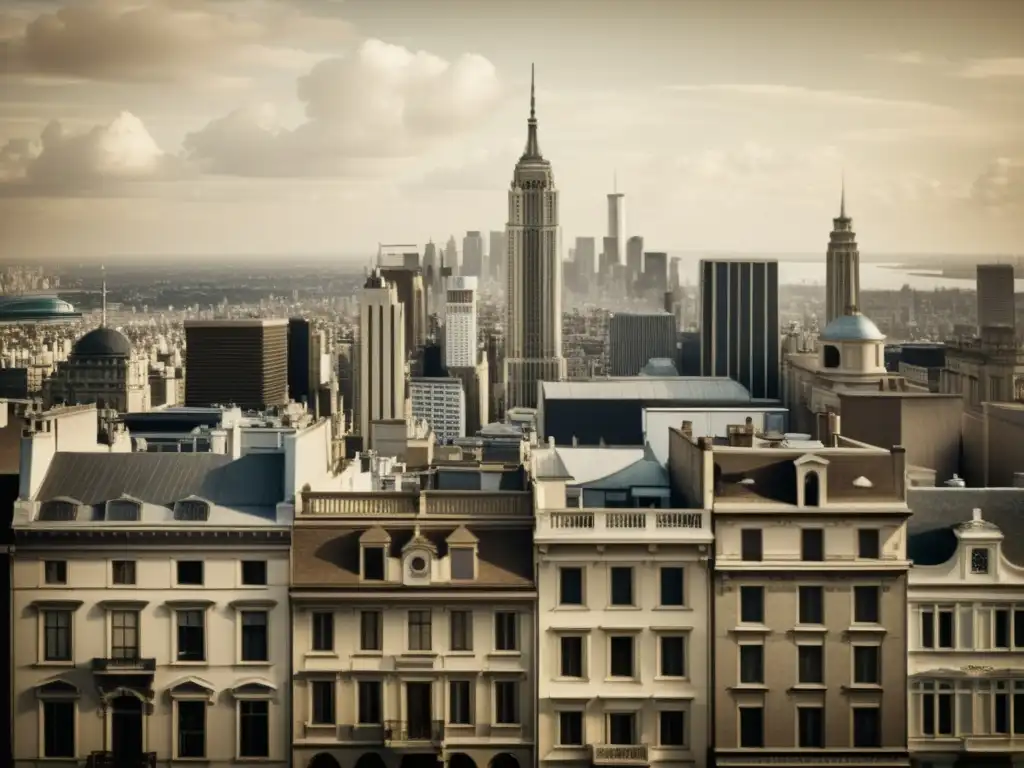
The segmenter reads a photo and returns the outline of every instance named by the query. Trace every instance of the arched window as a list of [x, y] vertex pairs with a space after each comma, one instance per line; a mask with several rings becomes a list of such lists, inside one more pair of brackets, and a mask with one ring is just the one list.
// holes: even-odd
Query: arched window
[[820, 500], [820, 481], [819, 474], [813, 470], [806, 473], [804, 480], [804, 506], [811, 507], [815, 507], [819, 506]]
[[838, 347], [831, 345], [825, 345], [823, 349], [823, 366], [830, 369], [839, 368], [841, 363], [841, 356]]

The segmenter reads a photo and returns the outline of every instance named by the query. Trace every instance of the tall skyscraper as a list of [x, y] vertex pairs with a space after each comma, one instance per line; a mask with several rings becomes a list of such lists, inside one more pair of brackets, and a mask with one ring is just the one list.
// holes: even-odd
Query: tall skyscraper
[[427, 330], [427, 300], [422, 276], [419, 268], [408, 268], [404, 266], [385, 266], [379, 268], [379, 275], [396, 289], [399, 299], [405, 306], [404, 314], [405, 328], [405, 354], [407, 359], [415, 357], [425, 341]]
[[459, 254], [454, 236], [452, 234], [446, 243], [444, 250], [444, 261], [445, 265], [452, 270], [452, 274], [460, 274]]
[[606, 246], [606, 254], [607, 264], [622, 264], [625, 256], [625, 195], [617, 192], [617, 182], [613, 193], [607, 195], [608, 211], [608, 226], [607, 237], [614, 241], [614, 251], [609, 253]]
[[360, 302], [359, 427], [366, 446], [371, 440], [370, 425], [372, 421], [403, 418], [405, 409], [406, 380], [405, 373], [405, 305], [400, 301], [396, 287], [382, 277], [379, 270], [374, 270], [366, 281]]
[[826, 279], [826, 325], [836, 318], [855, 312], [859, 309], [860, 287], [859, 254], [852, 219], [845, 214], [845, 184], [841, 194], [841, 204], [839, 217], [833, 220], [833, 228], [827, 250]]
[[186, 345], [185, 364], [186, 369], [185, 405], [191, 407], [234, 404], [247, 409], [258, 409], [286, 404], [288, 400], [288, 319], [189, 320], [185, 322]]
[[468, 231], [463, 240], [463, 267], [460, 274], [467, 276], [480, 277], [483, 273], [483, 240], [480, 231]]
[[504, 379], [506, 408], [537, 406], [539, 381], [556, 381], [564, 378], [565, 363], [562, 357], [561, 296], [562, 287], [561, 260], [558, 251], [558, 197], [550, 162], [542, 156], [538, 141], [534, 83], [531, 71], [530, 113], [526, 147], [516, 166], [508, 198], [509, 219], [507, 226], [508, 260], [507, 311], [505, 339], [506, 351]]
[[507, 257], [506, 236], [504, 231], [491, 231], [489, 234], [489, 274], [500, 283], [504, 283], [507, 275]]
[[614, 313], [609, 319], [608, 331], [609, 339], [609, 373], [613, 376], [637, 376], [652, 358], [666, 358], [677, 364], [677, 337], [675, 317], [667, 312], [646, 313]]
[[644, 269], [643, 282], [646, 290], [653, 291], [660, 295], [671, 290], [668, 275], [668, 258], [666, 252], [645, 252], [644, 257]]
[[445, 366], [450, 367], [474, 367], [478, 360], [477, 300], [478, 288], [478, 278], [466, 276], [449, 277], [447, 281], [444, 331], [445, 337]]
[[636, 285], [641, 278], [644, 267], [644, 238], [638, 234], [627, 238], [626, 247], [627, 287], [631, 293], [636, 289]]
[[287, 347], [289, 399], [295, 402], [305, 402], [310, 404], [312, 411], [312, 398], [315, 388], [312, 379], [312, 328], [309, 320], [301, 317], [294, 317], [288, 320], [288, 342]]
[[1014, 267], [1010, 264], [977, 265], [977, 311], [979, 334], [985, 329], [1005, 328], [1016, 329]]
[[745, 386], [754, 398], [779, 398], [780, 356], [780, 335], [778, 301], [778, 262], [771, 260], [723, 261], [701, 260], [700, 265], [701, 361], [701, 375], [728, 377]]

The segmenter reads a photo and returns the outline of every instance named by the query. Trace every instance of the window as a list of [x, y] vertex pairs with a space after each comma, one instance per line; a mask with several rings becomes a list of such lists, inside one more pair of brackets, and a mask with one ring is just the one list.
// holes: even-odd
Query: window
[[824, 561], [824, 531], [821, 529], [810, 529], [806, 528], [801, 530], [801, 559], [804, 561], [812, 561], [817, 562]]
[[663, 635], [659, 637], [660, 649], [660, 663], [659, 674], [663, 677], [677, 677], [682, 678], [686, 676], [685, 636], [681, 635]]
[[367, 581], [385, 581], [385, 547], [364, 547], [362, 551], [363, 561], [363, 579]]
[[989, 573], [989, 549], [985, 548], [972, 548], [970, 553], [971, 573], [977, 575], [984, 575]]
[[43, 614], [44, 636], [44, 660], [61, 662], [72, 661], [72, 612], [68, 610], [45, 610]]
[[761, 624], [764, 620], [764, 588], [760, 586], [740, 586], [740, 619], [741, 623], [752, 623]]
[[824, 684], [824, 650], [822, 645], [803, 644], [798, 646], [798, 683], [803, 684]]
[[358, 681], [358, 723], [362, 725], [374, 725], [382, 723], [382, 689], [380, 681]]
[[857, 706], [852, 709], [853, 729], [853, 747], [858, 748], [881, 748], [881, 728], [880, 707]]
[[115, 610], [110, 613], [111, 627], [111, 655], [112, 659], [133, 660], [140, 658], [139, 633], [139, 623], [140, 615], [138, 610]]
[[580, 606], [584, 604], [583, 589], [583, 569], [579, 567], [561, 567], [559, 571], [559, 604], [565, 606]]
[[507, 612], [503, 611], [495, 613], [495, 650], [500, 651], [518, 651], [518, 618], [516, 612]]
[[611, 677], [633, 677], [635, 672], [634, 665], [634, 637], [629, 634], [609, 637], [609, 663]]
[[920, 617], [920, 642], [922, 648], [934, 648], [951, 649], [955, 648], [955, 622], [956, 618], [954, 606], [926, 606], [921, 608]]
[[472, 612], [459, 610], [457, 611], [452, 611], [450, 615], [450, 649], [453, 651], [472, 651], [473, 647], [472, 636]]
[[201, 609], [180, 610], [176, 613], [177, 629], [177, 662], [200, 662], [205, 660], [205, 614]]
[[362, 611], [360, 615], [360, 650], [365, 651], [378, 652], [382, 650], [382, 614], [378, 611]]
[[472, 715], [471, 696], [472, 687], [469, 680], [454, 680], [449, 682], [449, 723], [455, 725], [471, 725], [473, 721]]
[[744, 644], [739, 646], [740, 654], [740, 683], [750, 685], [760, 685], [764, 683], [764, 646], [760, 644]]
[[265, 700], [243, 700], [238, 702], [239, 710], [239, 757], [250, 758], [269, 757], [269, 702]]
[[500, 724], [516, 725], [520, 723], [519, 713], [519, 685], [517, 681], [496, 681], [495, 686], [495, 723]]
[[609, 713], [607, 722], [608, 734], [608, 743], [615, 745], [632, 745], [637, 743], [638, 730], [636, 714], [631, 712]]
[[858, 558], [865, 559], [880, 559], [880, 533], [878, 529], [858, 529]]
[[315, 612], [311, 614], [311, 630], [312, 650], [316, 652], [330, 652], [334, 650], [334, 614], [329, 612]]
[[569, 711], [560, 711], [558, 714], [558, 744], [561, 746], [582, 746], [584, 742], [583, 725], [583, 712], [576, 710]]
[[660, 568], [660, 605], [664, 607], [681, 607], [685, 605], [684, 574], [684, 568], [676, 566]]
[[583, 678], [583, 664], [584, 638], [580, 636], [564, 635], [560, 637], [560, 676], [567, 678]]
[[880, 647], [875, 645], [858, 645], [853, 647], [853, 683], [860, 685], [879, 685], [881, 680], [880, 660]]
[[685, 724], [685, 713], [681, 710], [660, 710], [659, 715], [659, 742], [661, 746], [678, 747], [684, 747], [686, 743]]
[[475, 579], [475, 549], [472, 547], [452, 547], [449, 551], [451, 574], [451, 580], [464, 580], [466, 581]]
[[47, 758], [75, 758], [75, 720], [76, 702], [71, 700], [45, 700], [43, 704], [43, 756]]
[[761, 529], [743, 529], [741, 532], [741, 559], [745, 561], [763, 561], [763, 538]]
[[204, 582], [204, 565], [202, 561], [178, 561], [176, 564], [176, 579], [178, 585], [189, 586], [202, 586]]
[[318, 725], [335, 725], [335, 682], [328, 680], [315, 680], [310, 682], [311, 708], [311, 723]]
[[824, 589], [820, 586], [800, 586], [798, 591], [799, 611], [798, 620], [799, 624], [818, 625], [824, 624]]
[[629, 567], [617, 567], [611, 567], [611, 598], [610, 603], [614, 606], [634, 606], [633, 583], [633, 569]]
[[176, 704], [177, 712], [177, 758], [204, 758], [206, 754], [206, 711], [209, 704], [204, 700], [178, 700]]
[[954, 736], [954, 709], [953, 686], [947, 683], [936, 684], [932, 682], [926, 682], [918, 686], [922, 692], [914, 694], [919, 697], [919, 709], [921, 720], [920, 726], [922, 734], [928, 736]]
[[819, 706], [799, 706], [797, 710], [798, 732], [798, 746], [802, 748], [824, 748], [824, 709]]
[[67, 562], [62, 560], [49, 560], [44, 562], [44, 576], [45, 584], [50, 585], [67, 585]]
[[408, 650], [413, 651], [430, 651], [432, 647], [432, 635], [431, 612], [427, 610], [411, 610], [408, 614]]
[[242, 584], [246, 586], [263, 586], [267, 585], [267, 562], [262, 560], [246, 560], [241, 562], [241, 568]]
[[241, 660], [247, 662], [264, 662], [269, 660], [268, 645], [268, 615], [266, 611], [241, 611], [242, 624], [241, 631]]
[[880, 591], [878, 586], [854, 586], [854, 623], [879, 623], [880, 617]]
[[127, 586], [136, 584], [136, 562], [131, 560], [116, 560], [112, 562], [112, 584], [119, 586]]
[[762, 706], [744, 706], [739, 708], [739, 747], [744, 748], [764, 748], [764, 712]]

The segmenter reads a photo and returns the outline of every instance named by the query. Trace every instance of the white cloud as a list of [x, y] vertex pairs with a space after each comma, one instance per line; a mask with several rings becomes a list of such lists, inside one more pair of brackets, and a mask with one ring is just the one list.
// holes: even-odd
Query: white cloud
[[345, 41], [350, 26], [338, 19], [311, 19], [301, 16], [288, 3], [255, 3], [244, 10], [231, 3], [204, 3], [197, 0], [147, 0], [143, 4], [123, 0], [94, 0], [39, 14], [22, 31], [12, 22], [0, 26], [0, 73], [50, 76], [117, 81], [165, 81], [195, 78], [214, 79], [223, 71], [234, 72], [261, 66], [295, 70], [307, 68], [315, 58], [310, 52], [296, 49], [297, 40]]
[[960, 73], [962, 77], [973, 79], [1010, 78], [1024, 78], [1024, 58], [1020, 57], [1008, 58], [987, 58], [975, 59], [968, 62]]
[[691, 84], [669, 86], [669, 90], [685, 93], [716, 94], [746, 97], [758, 97], [766, 99], [800, 102], [825, 106], [844, 106], [860, 108], [871, 107], [890, 110], [896, 108], [910, 109], [945, 114], [952, 112], [949, 108], [925, 102], [889, 98], [861, 93], [816, 89], [798, 86], [764, 83], [727, 83], [699, 85]]
[[486, 58], [468, 53], [452, 63], [426, 52], [416, 52], [373, 39], [365, 41], [353, 55], [321, 61], [297, 82], [298, 97], [305, 105], [306, 121], [294, 128], [285, 127], [270, 108], [245, 108], [218, 119], [186, 138], [185, 147], [190, 157], [210, 173], [249, 176], [329, 176], [350, 174], [375, 161], [413, 156], [437, 142], [469, 130], [489, 114], [500, 92], [495, 68]]
[[0, 178], [5, 182], [3, 191], [9, 195], [31, 194], [98, 194], [120, 188], [122, 183], [168, 179], [180, 170], [175, 158], [169, 156], [158, 146], [141, 121], [131, 113], [123, 112], [107, 125], [96, 126], [86, 132], [69, 132], [57, 121], [50, 122], [36, 140], [13, 139], [0, 149]]
[[992, 162], [975, 181], [971, 190], [971, 197], [978, 203], [986, 207], [999, 208], [1024, 202], [1024, 160], [1006, 157], [1000, 157]]
[[936, 63], [937, 59], [920, 51], [912, 50], [883, 53], [868, 54], [868, 58], [871, 59], [909, 66], [917, 66], [932, 63]]

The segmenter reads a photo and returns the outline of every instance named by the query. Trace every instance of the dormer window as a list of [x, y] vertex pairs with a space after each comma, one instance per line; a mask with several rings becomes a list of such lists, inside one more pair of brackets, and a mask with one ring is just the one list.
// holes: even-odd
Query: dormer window
[[471, 581], [477, 578], [477, 537], [464, 526], [460, 526], [447, 537], [449, 552], [450, 580], [455, 581]]
[[77, 520], [78, 512], [81, 505], [76, 500], [67, 498], [61, 498], [43, 502], [39, 511], [38, 518], [41, 521], [52, 522], [64, 522]]
[[383, 581], [385, 578], [385, 548], [382, 546], [364, 546], [362, 552], [362, 569], [363, 579], [369, 581]]
[[977, 575], [984, 575], [989, 573], [990, 565], [990, 549], [982, 547], [973, 547], [970, 553], [970, 561], [971, 573]]
[[126, 498], [109, 501], [106, 505], [105, 516], [106, 521], [115, 522], [136, 522], [140, 520], [141, 505], [137, 500]]
[[176, 503], [174, 507], [174, 519], [178, 521], [207, 521], [209, 517], [210, 506], [208, 502], [202, 499], [194, 498], [189, 498]]

